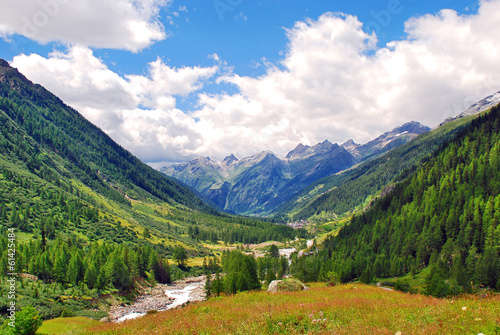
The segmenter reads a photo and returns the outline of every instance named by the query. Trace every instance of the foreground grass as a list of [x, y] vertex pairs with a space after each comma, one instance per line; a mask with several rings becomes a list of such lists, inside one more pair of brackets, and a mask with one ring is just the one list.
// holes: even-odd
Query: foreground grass
[[88, 318], [82, 317], [74, 317], [70, 318], [59, 318], [43, 322], [42, 326], [38, 330], [36, 334], [41, 335], [66, 334], [64, 335], [73, 334], [78, 334], [82, 331], [90, 328], [95, 327], [100, 324], [100, 322]]
[[252, 334], [394, 334], [408, 334], [500, 334], [500, 296], [480, 298], [469, 296], [453, 299], [438, 299], [425, 296], [386, 291], [372, 286], [350, 284], [330, 288], [319, 284], [313, 285], [312, 290], [301, 292], [270, 294], [263, 292], [242, 293], [231, 297], [214, 298], [207, 302], [193, 304], [184, 308], [153, 314], [121, 324], [103, 324], [82, 334]]

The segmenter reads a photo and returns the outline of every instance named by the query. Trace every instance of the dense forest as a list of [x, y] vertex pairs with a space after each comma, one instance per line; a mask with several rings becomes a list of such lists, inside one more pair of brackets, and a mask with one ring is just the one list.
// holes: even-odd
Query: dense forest
[[351, 222], [340, 230], [338, 236], [327, 238], [322, 251], [309, 257], [295, 258], [292, 271], [302, 279], [312, 281], [325, 279], [327, 272], [337, 273], [344, 282], [357, 279], [370, 283], [375, 278], [398, 277], [419, 272], [429, 266], [431, 271], [427, 279], [427, 293], [436, 296], [444, 296], [470, 291], [479, 287], [500, 288], [500, 106], [472, 121], [470, 125], [458, 133], [453, 140], [443, 145], [414, 172], [405, 180], [397, 184], [389, 194], [372, 204], [370, 209], [352, 218]]
[[[272, 281], [288, 273], [288, 258], [281, 256], [280, 258], [278, 249], [276, 245], [271, 245], [265, 256], [256, 258], [252, 255], [248, 255], [236, 250], [223, 252], [220, 260], [216, 257], [206, 260], [204, 264], [204, 269], [207, 275], [207, 281], [205, 287], [207, 297], [214, 296], [218, 296], [222, 293], [229, 294], [233, 294], [244, 291], [259, 289], [261, 288], [261, 282], [265, 281], [268, 284]], [[211, 275], [215, 273], [215, 277]]]

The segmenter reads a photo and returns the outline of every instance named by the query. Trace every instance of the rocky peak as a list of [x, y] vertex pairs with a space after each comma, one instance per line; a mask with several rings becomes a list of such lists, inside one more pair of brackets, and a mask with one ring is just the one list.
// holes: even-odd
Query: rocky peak
[[311, 152], [312, 153], [321, 153], [329, 151], [338, 147], [338, 144], [332, 144], [330, 141], [326, 140], [323, 142], [319, 143], [312, 147], [307, 150]]
[[304, 145], [301, 143], [300, 143], [291, 151], [287, 154], [286, 158], [292, 158], [300, 156], [303, 153], [310, 147], [306, 145]]
[[2, 59], [0, 59], [0, 67], [7, 68], [11, 68], [11, 67], [8, 62]]
[[471, 106], [464, 112], [459, 115], [459, 117], [461, 117], [474, 114], [479, 113], [500, 103], [500, 92], [498, 92], [485, 98], [479, 101]]
[[424, 133], [430, 130], [430, 128], [416, 121], [411, 121], [406, 123], [401, 126], [394, 129], [390, 132], [388, 133], [398, 133], [400, 134], [406, 132], [414, 134], [419, 134]]
[[222, 163], [227, 166], [232, 164], [240, 160], [233, 154], [229, 155], [230, 156], [225, 157]]
[[349, 148], [354, 148], [359, 146], [359, 144], [355, 143], [353, 139], [350, 139], [347, 141], [340, 145], [346, 149]]

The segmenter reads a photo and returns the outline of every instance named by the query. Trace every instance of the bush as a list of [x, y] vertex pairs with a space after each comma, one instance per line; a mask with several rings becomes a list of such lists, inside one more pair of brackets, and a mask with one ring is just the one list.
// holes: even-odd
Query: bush
[[340, 278], [338, 274], [334, 271], [329, 271], [326, 276], [326, 282], [328, 286], [335, 286], [339, 284], [340, 282]]
[[394, 289], [404, 292], [409, 292], [411, 291], [411, 287], [408, 280], [406, 279], [398, 279], [394, 285]]
[[2, 335], [8, 335], [13, 334], [20, 335], [35, 335], [37, 330], [41, 325], [42, 321], [38, 313], [35, 308], [31, 306], [27, 306], [15, 315], [14, 327], [9, 325], [10, 319], [6, 320], [0, 329]]

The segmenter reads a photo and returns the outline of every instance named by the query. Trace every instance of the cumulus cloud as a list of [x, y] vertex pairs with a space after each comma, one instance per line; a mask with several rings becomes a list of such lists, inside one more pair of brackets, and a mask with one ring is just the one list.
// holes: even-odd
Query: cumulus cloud
[[[289, 41], [287, 51], [281, 65], [282, 69], [273, 66], [260, 78], [244, 77], [233, 74], [220, 79], [238, 86], [239, 93], [234, 95], [201, 95], [200, 102], [203, 107], [195, 114], [210, 131], [204, 137], [206, 150], [216, 150], [219, 157], [225, 152], [232, 151], [245, 155], [267, 148], [283, 155], [299, 142], [313, 144], [326, 139], [340, 142], [352, 138], [359, 142], [368, 141], [383, 132], [410, 120], [416, 120], [434, 127], [447, 117], [456, 115], [478, 100], [500, 89], [500, 72], [498, 36], [496, 26], [500, 19], [500, 1], [483, 1], [478, 13], [473, 15], [459, 15], [453, 10], [443, 10], [436, 15], [427, 15], [409, 20], [406, 24], [407, 37], [400, 41], [394, 41], [381, 48], [377, 48], [377, 36], [363, 32], [363, 25], [355, 16], [327, 13], [314, 20], [296, 23], [293, 28], [286, 30]], [[223, 128], [225, 133], [214, 131]]]
[[195, 130], [195, 122], [192, 117], [176, 108], [176, 97], [188, 95], [202, 88], [204, 82], [214, 75], [218, 70], [217, 66], [203, 68], [195, 67], [171, 68], [159, 59], [149, 64], [149, 70], [146, 76], [130, 75], [122, 77], [111, 70], [87, 48], [79, 47], [70, 47], [67, 52], [52, 52], [47, 59], [36, 54], [16, 56], [11, 63], [34, 82], [40, 83], [79, 111], [88, 119], [101, 128], [119, 143], [145, 161], [176, 161], [182, 158], [195, 158], [194, 152], [200, 141], [200, 135]]
[[[500, 89], [500, 70], [497, 26], [500, 21], [500, 0], [481, 1], [477, 14], [459, 15], [451, 10], [443, 10], [437, 14], [412, 18], [405, 24], [406, 37], [378, 48], [376, 34], [364, 32], [364, 24], [352, 15], [325, 13], [318, 18], [299, 22], [285, 31], [289, 40], [281, 64], [267, 64], [266, 74], [256, 78], [237, 75], [215, 54], [210, 56], [219, 65], [207, 68], [197, 67], [171, 68], [159, 60], [149, 64], [149, 70], [146, 76], [120, 76], [110, 70], [86, 48], [71, 48], [68, 53], [55, 53], [46, 59], [35, 55], [14, 57], [13, 65], [76, 107], [92, 121], [112, 135], [114, 139], [147, 162], [185, 160], [200, 155], [220, 159], [232, 152], [241, 157], [263, 150], [270, 150], [283, 155], [299, 143], [314, 144], [325, 139], [339, 143], [351, 138], [358, 142], [364, 142], [407, 121], [416, 120], [433, 127], [447, 117], [457, 115], [478, 100]], [[176, 96], [196, 93], [199, 108], [188, 114], [176, 108]], [[233, 85], [238, 91], [234, 94], [211, 94], [203, 92], [204, 84], [213, 77], [219, 85]]]
[[69, 44], [103, 48], [123, 49], [135, 52], [142, 50], [157, 41], [163, 40], [167, 36], [159, 19], [159, 10], [170, 3], [170, 0], [124, 0], [120, 1], [104, 0], [86, 0], [76, 1], [62, 0], [14, 0], [0, 10], [0, 37], [6, 38], [11, 35], [16, 34], [22, 35], [40, 43], [46, 43], [55, 41]]

